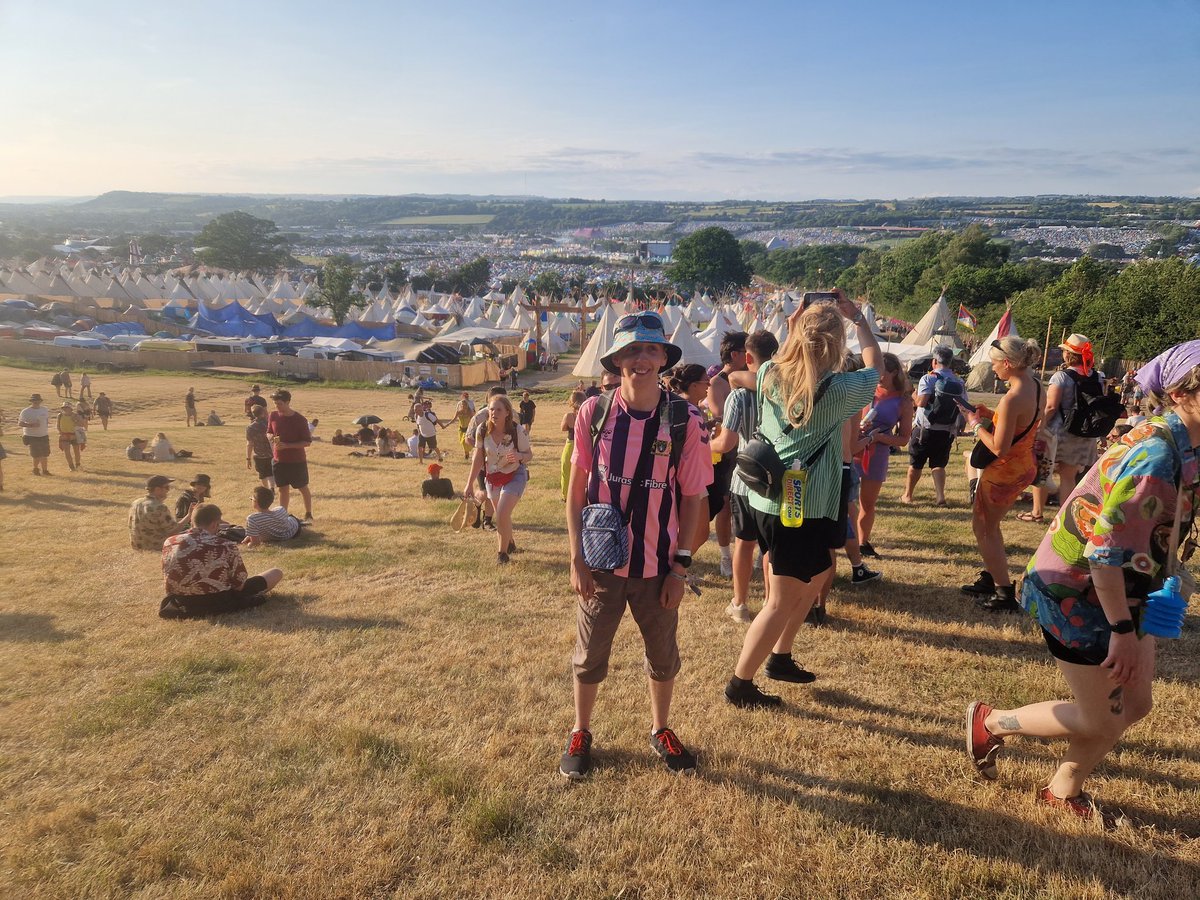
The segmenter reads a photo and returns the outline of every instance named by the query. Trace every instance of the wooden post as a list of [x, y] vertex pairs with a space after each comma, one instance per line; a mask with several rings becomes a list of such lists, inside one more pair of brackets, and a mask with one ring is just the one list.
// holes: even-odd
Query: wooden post
[[1048, 357], [1048, 345], [1050, 337], [1052, 321], [1052, 316], [1048, 319], [1046, 336], [1043, 351], [1043, 358], [1041, 366], [1040, 378], [1044, 380], [1044, 375]]

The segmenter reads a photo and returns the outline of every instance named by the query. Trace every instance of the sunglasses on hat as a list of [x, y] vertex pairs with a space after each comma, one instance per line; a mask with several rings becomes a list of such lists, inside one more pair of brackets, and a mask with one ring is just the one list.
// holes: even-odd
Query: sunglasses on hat
[[662, 320], [657, 314], [648, 312], [625, 315], [618, 321], [615, 331], [632, 331], [642, 327], [665, 333]]

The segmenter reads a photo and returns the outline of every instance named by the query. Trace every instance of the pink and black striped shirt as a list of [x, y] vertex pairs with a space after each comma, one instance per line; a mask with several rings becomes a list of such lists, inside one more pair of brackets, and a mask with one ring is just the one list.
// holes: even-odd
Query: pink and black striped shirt
[[[614, 392], [612, 406], [599, 437], [595, 462], [599, 479], [598, 493], [589, 502], [612, 503], [628, 514], [631, 535], [629, 564], [613, 573], [621, 577], [650, 578], [662, 576], [668, 571], [677, 545], [679, 523], [676, 485], [681, 496], [703, 495], [714, 477], [707, 433], [702, 427], [700, 412], [690, 406], [685, 441], [677, 472], [670, 472], [671, 441], [670, 414], [665, 404], [651, 451], [654, 457], [648, 478], [650, 487], [648, 491], [631, 491], [639, 457], [645, 444], [645, 429], [656, 420], [655, 412], [629, 411], [619, 391]], [[576, 417], [572, 463], [590, 475], [593, 464], [591, 421], [598, 398], [585, 399]], [[632, 492], [632, 509], [628, 508]]]

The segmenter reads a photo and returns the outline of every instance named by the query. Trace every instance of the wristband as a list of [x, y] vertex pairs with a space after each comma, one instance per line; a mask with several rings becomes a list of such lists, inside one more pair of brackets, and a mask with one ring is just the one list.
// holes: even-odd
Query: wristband
[[1128, 634], [1133, 632], [1135, 627], [1132, 619], [1126, 618], [1110, 624], [1111, 631], [1116, 634]]
[[669, 576], [676, 578], [686, 583], [689, 580], [685, 574], [678, 573], [672, 570], [671, 569], [668, 573]]

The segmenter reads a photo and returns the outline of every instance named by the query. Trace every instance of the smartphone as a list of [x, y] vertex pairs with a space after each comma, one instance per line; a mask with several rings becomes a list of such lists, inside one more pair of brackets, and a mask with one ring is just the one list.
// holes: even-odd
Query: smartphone
[[836, 293], [825, 291], [812, 291], [803, 293], [802, 304], [806, 307], [813, 304], [822, 303], [836, 303], [839, 299]]

